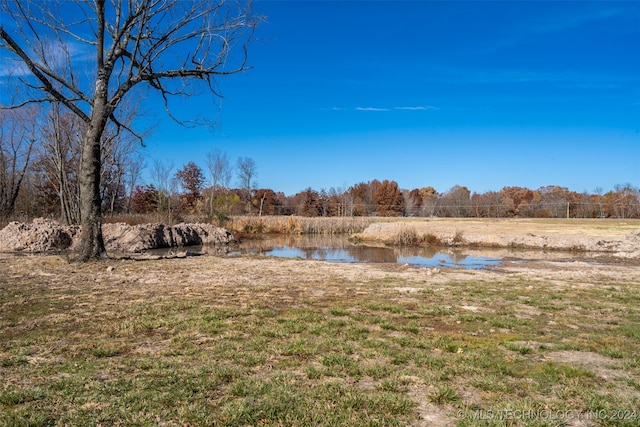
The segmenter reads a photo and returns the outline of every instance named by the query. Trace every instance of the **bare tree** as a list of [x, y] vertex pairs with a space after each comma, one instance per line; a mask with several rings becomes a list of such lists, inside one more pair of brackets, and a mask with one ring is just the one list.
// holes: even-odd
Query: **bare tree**
[[467, 187], [465, 187], [458, 185], [454, 185], [450, 190], [441, 197], [442, 206], [446, 215], [452, 217], [465, 217], [469, 216], [471, 209], [471, 205], [470, 192]]
[[101, 227], [102, 221], [100, 188], [102, 155], [106, 129], [113, 128], [114, 135], [124, 130], [136, 135], [119, 117], [119, 106], [144, 88], [160, 93], [168, 113], [170, 97], [194, 95], [201, 88], [217, 95], [216, 77], [239, 72], [246, 69], [247, 45], [258, 22], [250, 13], [250, 4], [220, 0], [129, 0], [21, 1], [3, 0], [2, 5], [2, 23], [0, 27], [0, 48], [8, 52], [26, 72], [14, 73], [19, 83], [29, 88], [30, 92], [11, 106], [18, 107], [31, 103], [60, 102], [87, 124], [87, 130], [84, 136], [80, 179], [82, 236], [80, 261], [106, 256]]
[[0, 111], [0, 217], [9, 215], [13, 212], [16, 200], [20, 191], [22, 183], [30, 163], [36, 139], [36, 130], [35, 109], [14, 111]]
[[174, 166], [172, 162], [164, 162], [159, 160], [155, 160], [151, 172], [153, 182], [158, 193], [158, 209], [161, 210], [164, 208], [169, 209], [170, 205], [169, 203], [171, 195], [171, 187], [172, 189], [171, 177]]
[[[127, 193], [126, 183], [127, 179], [127, 175], [130, 171], [131, 163], [136, 162], [136, 153], [138, 155], [142, 146], [139, 142], [139, 139], [130, 132], [117, 132], [112, 134], [113, 128], [108, 128], [103, 136], [101, 179], [101, 192], [103, 201], [108, 202], [108, 208], [112, 215], [118, 202], [122, 202]], [[120, 107], [121, 113], [119, 119], [121, 123], [129, 129], [139, 113], [138, 99]]]
[[61, 218], [67, 224], [77, 224], [80, 218], [80, 201], [78, 175], [81, 156], [82, 136], [86, 131], [85, 123], [67, 110], [62, 110], [60, 103], [52, 103], [42, 124], [42, 139], [39, 147], [37, 168], [46, 177], [42, 186], [42, 191], [54, 191], [59, 205]]
[[251, 207], [251, 201], [252, 191], [256, 188], [257, 184], [255, 180], [257, 173], [257, 168], [254, 160], [248, 157], [240, 157], [237, 161], [238, 182], [243, 194], [245, 205], [250, 213]]
[[224, 190], [228, 189], [233, 171], [229, 157], [226, 152], [216, 149], [206, 154], [206, 161], [211, 177], [211, 188], [209, 200], [209, 213], [214, 214], [214, 207], [216, 198], [220, 196], [220, 190], [224, 189]]
[[207, 166], [211, 176], [211, 181], [214, 193], [223, 188], [225, 189], [229, 187], [229, 186], [233, 171], [233, 167], [231, 166], [230, 159], [227, 153], [216, 149], [214, 151], [207, 153], [206, 158]]

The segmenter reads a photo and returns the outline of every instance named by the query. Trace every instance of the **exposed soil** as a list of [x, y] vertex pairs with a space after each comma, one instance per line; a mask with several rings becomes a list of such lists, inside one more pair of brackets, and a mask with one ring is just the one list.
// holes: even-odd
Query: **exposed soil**
[[[139, 253], [146, 250], [151, 249], [200, 245], [219, 246], [225, 246], [235, 241], [233, 235], [227, 230], [207, 224], [180, 224], [170, 227], [163, 224], [145, 224], [132, 226], [122, 223], [103, 224], [102, 228], [106, 251], [113, 253]], [[54, 253], [64, 251], [74, 252], [79, 246], [81, 234], [79, 226], [64, 226], [55, 221], [36, 217], [31, 223], [10, 222], [4, 229], [0, 230], [0, 252]]]
[[445, 245], [502, 248], [537, 249], [582, 252], [589, 252], [593, 256], [598, 255], [640, 259], [640, 221], [632, 219], [628, 220], [549, 220], [527, 219], [419, 219], [388, 222], [376, 222], [355, 236], [364, 242], [383, 243], [392, 241], [402, 231], [410, 230], [419, 236]]

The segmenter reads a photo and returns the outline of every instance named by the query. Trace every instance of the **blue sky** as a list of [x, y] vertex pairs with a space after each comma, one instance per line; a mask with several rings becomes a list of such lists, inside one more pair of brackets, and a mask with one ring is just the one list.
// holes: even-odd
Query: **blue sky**
[[205, 154], [215, 149], [224, 151], [234, 160], [241, 156], [250, 157], [256, 162], [258, 186], [292, 195], [304, 189], [342, 188], [373, 179], [396, 180], [403, 189], [433, 186], [441, 193], [456, 185], [466, 185], [471, 191], [484, 192], [508, 186], [538, 187], [556, 184], [577, 191], [611, 190], [615, 184], [640, 185], [640, 1], [406, 1], [256, 1], [256, 10], [268, 18], [259, 28], [249, 53], [252, 70], [219, 81], [224, 100], [205, 96], [173, 104], [180, 114], [209, 115], [220, 123], [214, 131], [202, 128], [185, 129], [162, 115], [162, 125], [146, 140], [148, 158], [174, 162], [176, 169], [191, 160], [205, 168]]

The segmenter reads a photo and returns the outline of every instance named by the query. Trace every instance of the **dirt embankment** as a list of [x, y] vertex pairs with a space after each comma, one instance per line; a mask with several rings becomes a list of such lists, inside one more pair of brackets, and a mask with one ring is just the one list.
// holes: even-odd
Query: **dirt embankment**
[[[382, 219], [371, 224], [362, 232], [353, 236], [367, 244], [393, 244], [398, 235], [415, 235], [414, 242], [422, 244], [492, 248], [562, 250], [589, 252], [595, 254], [640, 260], [640, 220], [575, 220], [483, 219], [407, 219], [394, 220]], [[113, 253], [138, 253], [151, 249], [198, 245], [222, 247], [235, 242], [234, 236], [225, 229], [202, 223], [180, 224], [170, 227], [159, 223], [130, 226], [123, 223], [103, 224], [103, 234], [107, 251]], [[0, 252], [54, 252], [63, 250], [76, 251], [80, 241], [80, 229], [76, 226], [64, 226], [52, 220], [36, 219], [29, 223], [12, 222], [0, 231]]]
[[522, 248], [597, 252], [616, 257], [640, 259], [640, 221], [634, 220], [507, 220], [431, 219], [427, 220], [414, 220], [375, 222], [353, 237], [367, 243], [392, 243], [398, 235], [412, 233], [421, 241], [450, 246], [465, 246], [507, 248]]
[[[191, 224], [179, 224], [171, 227], [161, 224], [147, 224], [131, 226], [123, 223], [103, 224], [103, 234], [106, 250], [110, 252], [129, 253], [138, 253], [149, 249], [166, 248], [182, 246], [202, 245], [223, 246], [235, 242], [234, 236], [225, 229], [206, 224], [197, 223]], [[81, 234], [79, 226], [64, 226], [52, 220], [39, 218], [29, 223], [10, 222], [4, 229], [0, 230], [0, 252], [21, 252], [42, 253], [66, 250], [74, 251], [79, 247]]]

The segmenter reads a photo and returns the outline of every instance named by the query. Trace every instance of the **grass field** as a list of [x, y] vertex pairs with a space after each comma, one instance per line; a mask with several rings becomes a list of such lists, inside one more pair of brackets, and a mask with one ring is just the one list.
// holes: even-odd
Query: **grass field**
[[0, 259], [0, 425], [176, 425], [266, 426], [287, 425], [563, 426], [573, 425], [638, 426], [640, 416], [640, 274], [634, 266], [581, 264], [564, 267], [546, 263], [506, 266], [500, 271], [450, 271], [391, 265], [344, 264], [251, 257], [225, 258], [206, 257], [153, 261], [110, 261], [70, 265], [57, 256]]

